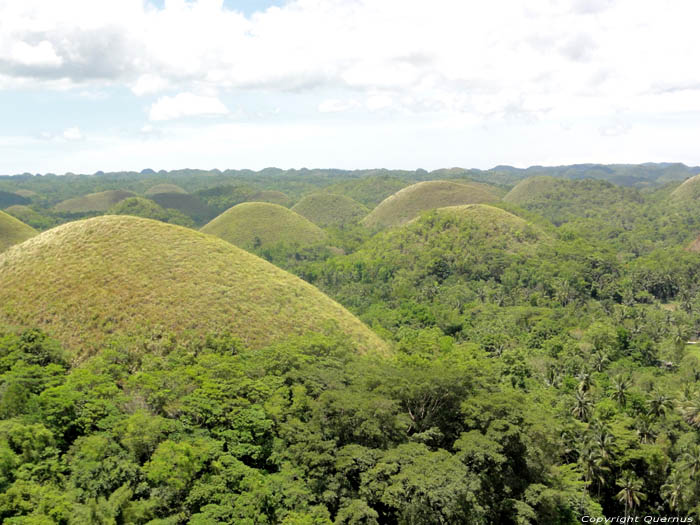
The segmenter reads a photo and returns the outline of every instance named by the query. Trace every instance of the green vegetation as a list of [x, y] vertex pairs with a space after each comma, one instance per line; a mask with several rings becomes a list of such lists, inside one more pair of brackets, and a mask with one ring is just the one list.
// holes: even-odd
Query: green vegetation
[[47, 229], [57, 224], [53, 217], [41, 214], [30, 207], [25, 205], [14, 205], [7, 208], [5, 212], [11, 215], [26, 224], [38, 230], [42, 230]]
[[276, 204], [256, 202], [238, 204], [214, 219], [202, 228], [202, 232], [214, 235], [245, 249], [254, 249], [267, 248], [280, 243], [299, 246], [309, 245], [322, 242], [327, 236], [319, 227], [295, 212]]
[[129, 215], [137, 217], [152, 219], [173, 224], [190, 227], [194, 227], [194, 221], [179, 211], [170, 209], [167, 210], [151, 200], [140, 197], [132, 197], [121, 201], [110, 209], [107, 213], [110, 215]]
[[67, 224], [42, 233], [30, 242], [10, 249], [0, 256], [0, 321], [13, 325], [42, 327], [67, 346], [84, 354], [92, 352], [113, 336], [137, 338], [144, 336], [161, 339], [176, 334], [180, 341], [195, 340], [216, 329], [227, 330], [250, 347], [257, 347], [293, 334], [322, 329], [327, 323], [336, 323], [340, 330], [357, 341], [359, 348], [382, 347], [378, 338], [339, 305], [299, 279], [219, 239], [184, 228], [149, 220], [125, 216], [106, 216]]
[[500, 200], [497, 190], [482, 184], [465, 182], [437, 181], [424, 181], [405, 188], [385, 199], [361, 222], [369, 227], [389, 227], [403, 224], [418, 216], [421, 212], [442, 207], [466, 204], [492, 202]]
[[4, 251], [11, 246], [17, 244], [21, 243], [37, 234], [36, 230], [12, 216], [4, 212], [0, 211], [0, 252]]
[[[223, 214], [235, 234], [243, 236], [262, 223], [272, 243], [254, 242], [247, 247], [303, 281], [214, 237], [180, 227], [133, 217], [102, 217], [61, 226], [0, 253], [0, 522], [11, 524], [78, 523], [156, 525], [272, 524], [357, 525], [573, 525], [591, 518], [700, 518], [700, 257], [692, 248], [700, 233], [698, 203], [670, 196], [680, 181], [700, 170], [677, 164], [587, 165], [477, 170], [355, 171], [330, 170], [194, 171], [0, 179], [2, 190], [37, 189], [30, 210], [59, 222], [76, 216], [48, 212], [55, 202], [83, 193], [121, 188], [139, 193], [156, 184], [179, 184], [212, 210], [239, 204], [258, 192], [284, 192], [292, 201], [323, 193], [345, 195], [367, 204], [374, 190], [441, 178], [444, 184], [488, 192], [491, 202], [453, 205], [419, 203], [400, 225], [382, 230], [351, 223], [327, 229], [323, 239], [300, 245], [282, 227], [304, 217], [274, 204], [244, 203]], [[122, 207], [152, 214], [152, 202], [135, 199]], [[504, 185], [516, 186], [503, 203]]]
[[15, 205], [24, 205], [29, 203], [31, 201], [29, 199], [17, 193], [2, 191], [0, 191], [0, 209], [6, 208]]
[[672, 202], [677, 203], [692, 203], [697, 202], [700, 197], [700, 175], [696, 175], [687, 179], [672, 192], [670, 196]]
[[351, 224], [356, 223], [370, 212], [368, 209], [359, 203], [346, 196], [330, 194], [331, 193], [317, 193], [305, 197], [294, 206], [292, 210], [303, 216], [315, 224], [323, 228], [330, 227], [340, 227]]
[[213, 210], [202, 200], [198, 196], [180, 193], [159, 193], [149, 197], [162, 208], [175, 210], [190, 218], [198, 225], [204, 224], [214, 216]]
[[410, 182], [397, 177], [386, 174], [384, 175], [371, 175], [337, 183], [327, 187], [323, 191], [333, 194], [344, 195], [370, 208], [376, 207], [381, 201], [405, 187], [410, 185]]
[[187, 192], [179, 186], [174, 184], [163, 183], [150, 187], [144, 194], [147, 196], [149, 196], [166, 193], [177, 193], [186, 194]]
[[253, 202], [266, 202], [276, 204], [287, 207], [290, 203], [290, 197], [284, 193], [279, 191], [269, 190], [263, 190], [254, 193], [247, 197], [246, 201]]
[[57, 204], [54, 209], [58, 212], [79, 213], [106, 211], [114, 205], [127, 198], [135, 196], [133, 192], [120, 190], [110, 190], [102, 192], [95, 193], [69, 199]]

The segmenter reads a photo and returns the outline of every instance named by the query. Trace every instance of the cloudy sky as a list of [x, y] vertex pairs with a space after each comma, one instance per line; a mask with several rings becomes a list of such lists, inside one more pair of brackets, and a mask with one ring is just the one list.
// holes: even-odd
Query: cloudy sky
[[0, 0], [0, 173], [135, 170], [139, 169], [304, 167], [387, 168], [491, 167], [500, 163], [513, 165], [671, 161], [700, 165], [700, 41], [697, 32], [700, 4], [697, 0], [489, 0], [60, 0]]

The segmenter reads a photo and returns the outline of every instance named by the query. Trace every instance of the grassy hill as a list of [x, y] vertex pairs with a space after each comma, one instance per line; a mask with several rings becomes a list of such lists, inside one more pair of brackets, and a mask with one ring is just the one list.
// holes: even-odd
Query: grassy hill
[[214, 216], [212, 209], [201, 199], [194, 195], [179, 193], [160, 193], [148, 197], [163, 208], [176, 210], [191, 218], [198, 225], [204, 224]]
[[57, 204], [54, 208], [57, 212], [73, 213], [102, 212], [106, 211], [119, 202], [127, 198], [135, 196], [134, 192], [122, 190], [109, 190], [104, 192], [94, 193], [69, 199]]
[[410, 186], [401, 190], [382, 201], [362, 222], [367, 227], [389, 227], [404, 224], [417, 216], [424, 211], [449, 206], [477, 203], [494, 202], [499, 200], [497, 190], [483, 184], [478, 183], [442, 181], [425, 181]]
[[0, 209], [3, 209], [13, 205], [25, 205], [29, 203], [30, 199], [19, 194], [19, 193], [4, 191], [0, 191]]
[[109, 210], [107, 214], [114, 215], [127, 215], [144, 218], [152, 219], [188, 227], [194, 226], [193, 220], [176, 210], [166, 209], [149, 199], [141, 197], [131, 197], [118, 203]]
[[175, 193], [186, 194], [187, 192], [182, 188], [174, 184], [162, 183], [164, 184], [158, 184], [148, 189], [145, 193], [145, 195], [150, 196], [165, 193]]
[[257, 257], [217, 238], [188, 229], [151, 220], [124, 216], [104, 216], [69, 223], [40, 234], [29, 242], [10, 248], [0, 256], [0, 322], [22, 326], [41, 326], [71, 349], [87, 352], [94, 350], [113, 335], [138, 338], [158, 332], [179, 333], [181, 341], [194, 340], [213, 330], [228, 331], [252, 347], [259, 347], [294, 334], [321, 330], [331, 322], [358, 343], [360, 350], [385, 349], [381, 340], [346, 310], [312, 286]]
[[38, 230], [43, 230], [54, 226], [57, 224], [55, 218], [43, 215], [30, 207], [25, 205], [14, 205], [5, 209], [5, 212], [11, 215], [26, 224]]
[[700, 174], [689, 178], [679, 185], [676, 189], [671, 192], [670, 197], [671, 201], [679, 203], [689, 203], [700, 199]]
[[0, 253], [13, 245], [21, 243], [37, 234], [37, 231], [14, 217], [4, 212], [0, 211]]
[[368, 214], [369, 210], [364, 206], [356, 201], [346, 196], [327, 193], [316, 193], [305, 197], [296, 204], [292, 209], [315, 224], [321, 227], [338, 227], [346, 224], [355, 223]]
[[326, 236], [325, 232], [308, 220], [295, 212], [276, 204], [257, 202], [248, 202], [236, 205], [214, 219], [202, 228], [202, 232], [214, 235], [245, 249], [263, 248], [284, 242], [289, 244], [306, 245], [322, 242]]
[[271, 190], [263, 190], [254, 193], [245, 199], [249, 202], [266, 202], [276, 204], [287, 207], [290, 204], [291, 200], [289, 196], [283, 192]]

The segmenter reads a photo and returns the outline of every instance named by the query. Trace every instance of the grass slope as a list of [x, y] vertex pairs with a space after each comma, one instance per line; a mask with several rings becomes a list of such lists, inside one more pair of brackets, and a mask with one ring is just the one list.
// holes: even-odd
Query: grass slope
[[57, 204], [54, 209], [59, 212], [76, 213], [83, 213], [97, 211], [106, 211], [119, 202], [127, 198], [135, 196], [133, 192], [122, 190], [109, 190], [104, 192], [94, 193], [69, 199]]
[[0, 191], [0, 209], [3, 209], [13, 205], [25, 205], [30, 203], [30, 199], [19, 194], [20, 193], [16, 193], [5, 191]]
[[4, 251], [11, 246], [17, 244], [21, 243], [37, 234], [37, 231], [14, 217], [4, 212], [0, 211], [0, 252]]
[[360, 203], [370, 208], [374, 208], [384, 199], [411, 184], [410, 182], [404, 180], [390, 175], [385, 174], [383, 175], [371, 176], [339, 182], [326, 187], [322, 191], [334, 194], [347, 196]]
[[245, 202], [237, 205], [224, 212], [202, 228], [202, 232], [212, 234], [240, 247], [248, 249], [257, 248], [263, 248], [283, 242], [291, 244], [306, 245], [322, 242], [326, 236], [325, 232], [308, 220], [295, 212], [276, 204], [257, 202]]
[[158, 184], [148, 189], [144, 194], [148, 196], [155, 195], [165, 193], [175, 193], [186, 194], [187, 192], [182, 188], [174, 184], [162, 183], [163, 184]]
[[686, 203], [695, 201], [700, 199], [700, 174], [686, 180], [675, 189], [670, 195], [671, 201], [679, 203]]
[[306, 282], [220, 239], [185, 228], [151, 220], [125, 216], [102, 216], [59, 226], [3, 253], [0, 259], [0, 321], [15, 326], [40, 326], [71, 348], [87, 353], [95, 350], [113, 334], [131, 336], [135, 339], [160, 331], [179, 333], [181, 341], [194, 340], [213, 330], [228, 331], [252, 347], [259, 347], [295, 334], [321, 330], [330, 322], [357, 342], [359, 350], [385, 350], [384, 343], [348, 311]]
[[291, 200], [289, 196], [283, 192], [272, 190], [263, 190], [254, 193], [247, 198], [246, 201], [251, 202], [266, 202], [276, 204], [287, 207], [290, 204]]
[[367, 227], [390, 227], [404, 224], [419, 215], [424, 211], [449, 206], [477, 203], [494, 202], [499, 200], [497, 193], [486, 185], [478, 183], [442, 181], [425, 181], [410, 186], [401, 190], [382, 201], [362, 222]]
[[291, 209], [321, 227], [337, 227], [357, 222], [370, 212], [366, 207], [349, 197], [327, 193], [317, 193], [304, 197]]

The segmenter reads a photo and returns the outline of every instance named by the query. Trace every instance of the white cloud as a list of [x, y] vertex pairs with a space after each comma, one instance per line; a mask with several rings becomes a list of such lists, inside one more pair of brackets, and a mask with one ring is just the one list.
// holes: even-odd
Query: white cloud
[[78, 127], [71, 127], [64, 130], [62, 134], [63, 139], [70, 141], [79, 141], [84, 139], [84, 136]]
[[157, 93], [167, 89], [169, 84], [167, 80], [157, 75], [149, 74], [146, 74], [139, 76], [135, 83], [131, 87], [133, 93], [139, 96]]
[[31, 45], [22, 41], [13, 42], [10, 49], [10, 56], [13, 61], [18, 64], [28, 66], [39, 66], [58, 67], [63, 63], [63, 59], [57, 55], [52, 44], [45, 40], [35, 45]]
[[318, 104], [318, 111], [322, 113], [335, 113], [344, 112], [355, 108], [359, 106], [358, 101], [350, 100], [327, 99]]
[[229, 113], [227, 107], [216, 97], [196, 95], [188, 92], [184, 92], [173, 96], [164, 96], [159, 98], [151, 107], [149, 113], [149, 119], [153, 121], [160, 121], [177, 119], [182, 117], [203, 116], [224, 115]]

